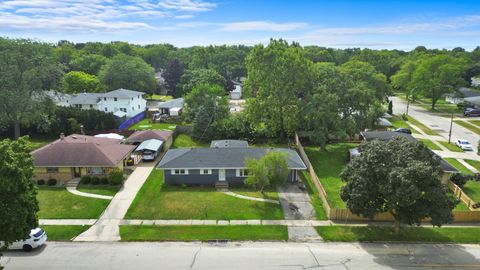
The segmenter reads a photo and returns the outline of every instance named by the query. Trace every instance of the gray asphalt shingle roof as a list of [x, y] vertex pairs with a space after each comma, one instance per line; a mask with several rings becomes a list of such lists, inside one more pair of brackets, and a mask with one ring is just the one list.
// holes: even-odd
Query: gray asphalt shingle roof
[[305, 165], [296, 151], [291, 149], [281, 148], [182, 148], [178, 149], [169, 149], [157, 167], [163, 169], [188, 168], [192, 169], [195, 168], [246, 168], [246, 158], [259, 159], [265, 155], [269, 151], [275, 151], [287, 153], [287, 161], [289, 169], [306, 169]]
[[143, 92], [135, 91], [121, 88], [116, 90], [101, 94], [101, 97], [109, 97], [126, 98], [130, 98], [140, 96], [144, 94]]
[[166, 108], [171, 109], [169, 108], [174, 108], [179, 107], [177, 108], [182, 108], [184, 104], [184, 99], [182, 98], [178, 98], [167, 101], [158, 103], [158, 107], [161, 108]]
[[80, 93], [71, 99], [70, 103], [73, 104], [97, 104], [99, 100], [101, 94], [95, 93]]
[[213, 142], [212, 140], [210, 147], [213, 148], [244, 148], [248, 147], [248, 143], [247, 141], [239, 140], [214, 140]]

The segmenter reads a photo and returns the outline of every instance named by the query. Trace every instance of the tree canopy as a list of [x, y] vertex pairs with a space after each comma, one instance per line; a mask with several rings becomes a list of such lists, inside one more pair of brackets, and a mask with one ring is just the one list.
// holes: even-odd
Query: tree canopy
[[169, 91], [173, 96], [178, 97], [179, 95], [178, 91], [177, 90], [177, 86], [180, 82], [182, 76], [184, 72], [184, 67], [182, 63], [177, 59], [172, 59], [172, 60], [168, 62], [162, 75], [165, 80], [166, 86]]
[[178, 92], [177, 96], [185, 95], [192, 91], [196, 86], [203, 84], [213, 85], [217, 85], [225, 89], [226, 83], [225, 79], [213, 69], [192, 69], [190, 70], [186, 70], [182, 76], [180, 82], [177, 86], [178, 86], [177, 92]]
[[263, 192], [265, 187], [272, 185], [284, 185], [287, 180], [289, 171], [288, 166], [286, 153], [272, 151], [268, 151], [265, 156], [264, 156], [258, 160], [254, 159], [246, 159], [247, 167], [247, 178], [244, 183], [248, 186], [253, 187]]
[[105, 56], [96, 54], [86, 54], [72, 60], [70, 64], [71, 64], [73, 70], [80, 71], [93, 75], [97, 75], [104, 64], [106, 63], [107, 59]]
[[96, 76], [92, 75], [79, 71], [72, 71], [64, 75], [63, 80], [62, 87], [63, 85], [63, 91], [67, 93], [79, 93], [86, 92], [90, 93], [95, 92], [100, 92], [103, 90], [100, 82]]
[[103, 83], [107, 90], [113, 90], [121, 88], [144, 92], [150, 94], [154, 93], [156, 86], [156, 81], [154, 71], [155, 70], [139, 57], [130, 56], [122, 54], [120, 54], [107, 61], [100, 71], [99, 76], [100, 81]]
[[379, 213], [388, 212], [395, 218], [397, 232], [401, 224], [419, 225], [423, 218], [431, 218], [432, 225], [437, 226], [453, 221], [452, 211], [458, 202], [449, 192], [447, 187], [441, 183], [441, 172], [438, 158], [420, 142], [410, 142], [403, 138], [397, 138], [388, 142], [376, 141], [369, 142], [361, 146], [361, 154], [348, 164], [341, 174], [342, 180], [347, 182], [341, 191], [341, 198], [347, 203], [347, 207], [352, 213], [370, 218]]

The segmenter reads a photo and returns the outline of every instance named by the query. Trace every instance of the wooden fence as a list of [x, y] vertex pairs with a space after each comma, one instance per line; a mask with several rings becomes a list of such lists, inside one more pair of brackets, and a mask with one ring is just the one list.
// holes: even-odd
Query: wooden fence
[[450, 189], [455, 195], [458, 198], [467, 205], [468, 208], [473, 211], [477, 211], [480, 210], [480, 209], [474, 209], [473, 206], [475, 203], [469, 196], [465, 194], [463, 190], [457, 185], [450, 180], [448, 180], [448, 186]]
[[[341, 221], [347, 222], [352, 221], [394, 221], [393, 216], [389, 213], [381, 213], [377, 215], [372, 219], [365, 218], [354, 214], [347, 209], [331, 208], [328, 203], [328, 194], [327, 194], [315, 172], [313, 167], [300, 141], [298, 134], [295, 134], [295, 143], [302, 159], [306, 165], [312, 181], [317, 189], [324, 208], [326, 212], [327, 216], [330, 220]], [[480, 222], [480, 211], [453, 211], [454, 219], [454, 223], [469, 222]], [[469, 206], [470, 210], [474, 202], [456, 185], [450, 181], [448, 183], [449, 188], [454, 192], [454, 194]], [[428, 222], [426, 218], [425, 222]]]

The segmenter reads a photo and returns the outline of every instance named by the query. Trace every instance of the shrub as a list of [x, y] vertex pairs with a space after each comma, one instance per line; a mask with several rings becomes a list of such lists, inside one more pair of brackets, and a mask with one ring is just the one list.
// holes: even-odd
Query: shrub
[[404, 121], [408, 121], [408, 116], [406, 114], [402, 114], [402, 118]]
[[57, 180], [52, 178], [48, 180], [47, 183], [48, 186], [55, 186], [57, 184]]
[[108, 176], [108, 180], [111, 186], [112, 185], [119, 185], [122, 183], [124, 176], [123, 177], [123, 172], [119, 170], [116, 170], [109, 172]]
[[91, 180], [91, 177], [87, 175], [83, 175], [85, 176], [82, 176], [81, 180], [81, 184], [86, 184], [84, 185], [90, 184]]
[[103, 176], [100, 180], [101, 184], [104, 185], [108, 185], [109, 183], [108, 178], [104, 177]]
[[41, 179], [40, 179], [38, 180], [37, 181], [37, 185], [41, 185], [39, 186], [44, 185], [45, 185], [45, 180]]
[[460, 173], [456, 173], [456, 174], [451, 175], [450, 180], [454, 183], [461, 188], [465, 185], [467, 181], [472, 179], [473, 177], [470, 175]]
[[91, 177], [91, 183], [92, 185], [96, 185], [100, 184], [100, 178], [96, 177]]

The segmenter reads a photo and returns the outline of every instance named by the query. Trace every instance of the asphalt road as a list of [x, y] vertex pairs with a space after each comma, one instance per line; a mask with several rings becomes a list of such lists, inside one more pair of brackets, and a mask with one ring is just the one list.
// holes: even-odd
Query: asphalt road
[[[431, 129], [437, 132], [441, 136], [448, 140], [449, 135], [449, 131], [451, 119], [448, 117], [444, 117], [435, 115], [424, 109], [420, 107], [410, 104], [409, 109], [409, 115], [410, 115]], [[457, 124], [453, 123], [452, 130], [452, 136], [451, 138], [452, 142], [457, 139], [465, 139], [469, 141], [474, 147], [476, 149], [480, 136]], [[389, 97], [393, 102], [393, 110], [394, 114], [401, 115], [406, 112], [407, 102], [404, 100], [397, 97]]]
[[113, 242], [107, 243], [79, 242], [71, 243], [50, 242], [44, 248], [30, 253], [19, 251], [5, 253], [1, 260], [1, 264], [5, 266], [7, 270], [16, 269], [116, 269], [269, 269], [401, 269], [480, 269], [480, 245], [438, 245], [416, 244], [328, 243], [267, 243], [253, 242], [216, 244], [200, 243], [171, 243], [161, 242], [131, 243]]

